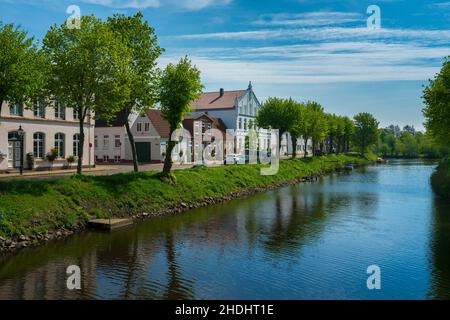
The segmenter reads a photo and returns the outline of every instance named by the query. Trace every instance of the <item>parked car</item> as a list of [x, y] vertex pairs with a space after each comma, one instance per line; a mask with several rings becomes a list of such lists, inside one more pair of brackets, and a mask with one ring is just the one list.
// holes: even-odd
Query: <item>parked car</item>
[[225, 159], [224, 164], [228, 165], [231, 164], [241, 164], [246, 163], [247, 157], [243, 156], [245, 155], [237, 154], [227, 154], [226, 158]]

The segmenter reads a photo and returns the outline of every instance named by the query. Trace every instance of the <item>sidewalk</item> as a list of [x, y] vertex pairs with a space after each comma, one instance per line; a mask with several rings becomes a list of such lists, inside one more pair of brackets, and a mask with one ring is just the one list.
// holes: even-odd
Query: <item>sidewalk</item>
[[[57, 169], [49, 171], [30, 171], [24, 170], [22, 177], [17, 169], [9, 173], [0, 173], [0, 181], [12, 179], [57, 179], [66, 177], [76, 173], [76, 168], [71, 169]], [[83, 168], [83, 175], [103, 176], [129, 172], [133, 171], [133, 164], [125, 164], [111, 165], [98, 165], [94, 168]], [[138, 166], [140, 171], [162, 171], [164, 164], [146, 164]], [[173, 170], [181, 170], [191, 168], [193, 165], [185, 165], [173, 164]]]

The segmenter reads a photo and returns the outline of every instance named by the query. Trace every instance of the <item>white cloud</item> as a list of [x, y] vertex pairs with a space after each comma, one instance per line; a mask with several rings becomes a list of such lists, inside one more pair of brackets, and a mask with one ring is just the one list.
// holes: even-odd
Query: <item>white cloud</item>
[[366, 20], [362, 16], [356, 13], [344, 12], [333, 12], [326, 11], [322, 12], [312, 12], [292, 14], [290, 13], [282, 13], [262, 15], [258, 20], [253, 23], [254, 25], [275, 26], [316, 26], [335, 25], [362, 21]]
[[125, 8], [142, 9], [150, 7], [159, 7], [160, 5], [160, 1], [158, 0], [83, 0], [83, 2], [98, 5], [116, 8]]
[[[439, 69], [440, 62], [450, 51], [450, 46], [436, 47], [423, 46], [419, 43], [396, 44], [388, 43], [360, 42], [333, 42], [310, 45], [287, 45], [253, 48], [205, 48], [191, 50], [190, 56], [193, 61], [202, 71], [203, 80], [207, 83], [218, 83], [225, 80], [232, 83], [241, 81], [245, 69], [245, 79], [254, 79], [262, 84], [301, 84], [370, 81], [416, 80], [423, 81], [433, 76]], [[176, 56], [164, 56], [160, 61], [161, 65], [178, 60]]]
[[115, 8], [127, 8], [142, 9], [152, 7], [171, 6], [175, 6], [190, 10], [199, 10], [210, 6], [221, 5], [226, 5], [230, 4], [232, 0], [82, 0], [83, 2], [93, 4]]

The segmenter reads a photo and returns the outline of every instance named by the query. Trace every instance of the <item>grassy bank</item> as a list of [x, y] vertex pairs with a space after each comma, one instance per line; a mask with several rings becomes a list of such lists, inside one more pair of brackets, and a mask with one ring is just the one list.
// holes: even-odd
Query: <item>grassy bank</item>
[[99, 177], [89, 176], [65, 178], [57, 181], [20, 180], [0, 183], [0, 209], [2, 216], [0, 222], [0, 235], [4, 238], [16, 238], [21, 235], [44, 234], [51, 230], [66, 229], [85, 224], [89, 219], [108, 217], [109, 211], [113, 216], [122, 217], [155, 211], [176, 205], [223, 197], [239, 190], [264, 188], [285, 181], [292, 181], [297, 179], [326, 173], [343, 167], [346, 163], [351, 162], [360, 165], [368, 163], [367, 159], [354, 156], [333, 155], [314, 159], [282, 160], [278, 174], [271, 176], [260, 176], [260, 165], [238, 165], [215, 167], [199, 167], [175, 172], [177, 184], [172, 185], [162, 182], [155, 173], [148, 172], [119, 174]]
[[437, 169], [433, 174], [431, 178], [431, 182], [434, 192], [440, 196], [445, 197], [450, 199], [450, 157], [441, 161]]

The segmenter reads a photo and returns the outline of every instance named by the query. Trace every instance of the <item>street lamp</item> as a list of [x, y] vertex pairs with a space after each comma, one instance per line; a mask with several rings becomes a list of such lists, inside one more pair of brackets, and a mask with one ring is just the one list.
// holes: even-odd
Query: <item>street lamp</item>
[[24, 151], [23, 149], [24, 145], [23, 140], [24, 135], [24, 131], [20, 125], [19, 128], [17, 132], [20, 139], [20, 175], [23, 175], [23, 166], [24, 168], [23, 161], [23, 155]]

